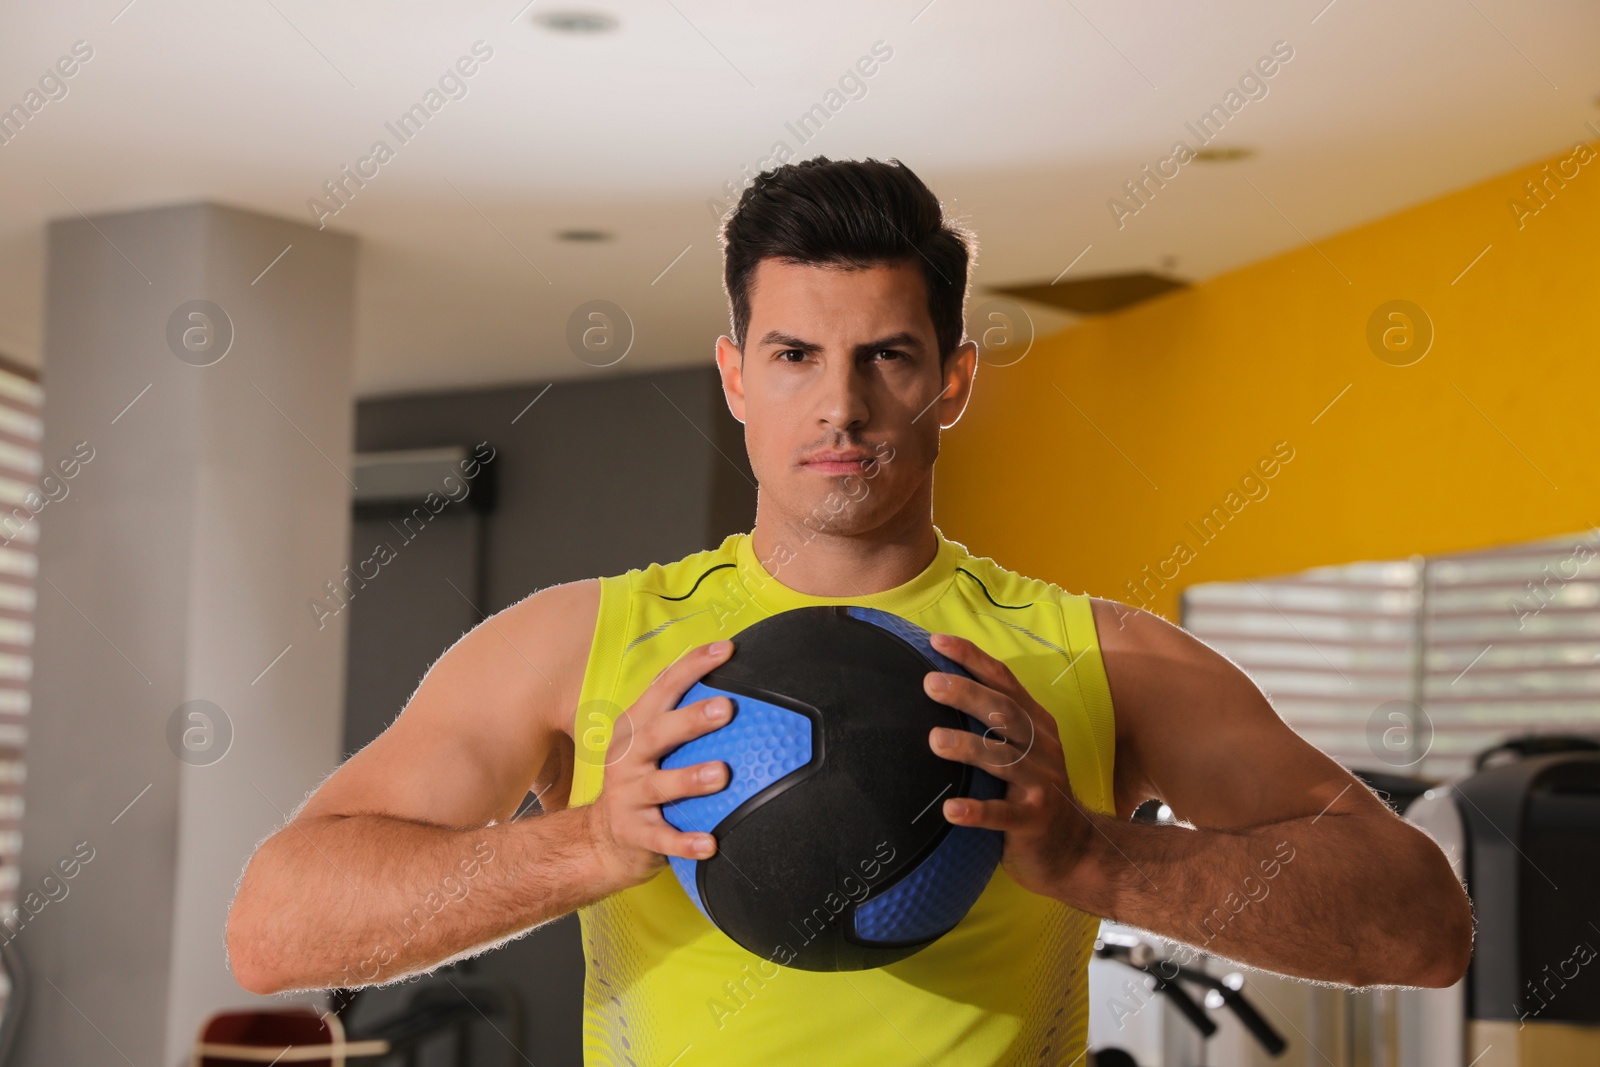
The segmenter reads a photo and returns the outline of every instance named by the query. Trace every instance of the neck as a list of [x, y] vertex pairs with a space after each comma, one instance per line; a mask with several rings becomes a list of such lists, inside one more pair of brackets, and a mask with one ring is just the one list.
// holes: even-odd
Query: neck
[[938, 544], [929, 507], [909, 507], [878, 528], [850, 533], [818, 532], [804, 525], [803, 518], [771, 514], [763, 509], [758, 495], [757, 518], [751, 533], [751, 546], [755, 555], [780, 583], [802, 594], [829, 597], [862, 596], [891, 589], [910, 581], [925, 570], [937, 556]]

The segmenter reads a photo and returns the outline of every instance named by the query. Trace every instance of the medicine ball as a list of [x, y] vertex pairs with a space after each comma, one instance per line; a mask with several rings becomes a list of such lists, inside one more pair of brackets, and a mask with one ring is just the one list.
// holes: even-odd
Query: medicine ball
[[971, 675], [932, 647], [929, 632], [890, 612], [858, 606], [809, 606], [761, 619], [734, 636], [734, 653], [687, 691], [677, 707], [720, 694], [731, 698], [735, 711], [728, 723], [675, 749], [659, 761], [667, 769], [722, 759], [732, 771], [725, 789], [662, 804], [663, 817], [678, 830], [713, 833], [719, 850], [705, 861], [667, 857], [689, 898], [716, 926], [741, 946], [775, 963], [813, 971], [859, 970], [905, 959], [949, 931], [963, 918], [988, 883], [1002, 855], [1004, 837], [1001, 831], [951, 825], [943, 816], [942, 802], [950, 797], [1003, 798], [1006, 783], [985, 771], [935, 753], [927, 740], [934, 725], [985, 733], [985, 724], [926, 695], [922, 681], [929, 670]]

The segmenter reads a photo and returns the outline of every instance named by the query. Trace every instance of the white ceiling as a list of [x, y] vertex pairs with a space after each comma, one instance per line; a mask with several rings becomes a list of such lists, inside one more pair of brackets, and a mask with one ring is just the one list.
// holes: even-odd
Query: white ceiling
[[[83, 0], [11, 5], [0, 17], [0, 107], [10, 107], [79, 38], [95, 55], [0, 154], [0, 349], [31, 365], [41, 362], [43, 228], [48, 219], [205, 199], [312, 222], [306, 201], [382, 137], [397, 153], [328, 225], [361, 238], [356, 386], [362, 395], [568, 377], [707, 361], [726, 322], [715, 222], [705, 203], [784, 141], [803, 156], [898, 158], [917, 171], [982, 241], [975, 288], [1052, 280], [1080, 254], [1074, 275], [1156, 268], [1196, 281], [1473, 183], [1598, 136], [1600, 6], [1581, 0], [1229, 0], [1210, 4], [1073, 0], [744, 3], [725, 0], [457, 3], [390, 2]], [[1246, 162], [1190, 165], [1119, 231], [1105, 202], [1158, 158], [1279, 39], [1295, 53], [1214, 143], [1257, 150]], [[579, 303], [606, 297], [629, 311], [638, 339], [621, 366], [599, 373], [567, 351], [564, 324]], [[495, 52], [413, 141], [402, 146], [385, 129], [480, 38]], [[806, 145], [787, 128], [880, 40], [894, 53]], [[618, 29], [588, 38], [550, 32], [532, 21], [540, 11], [605, 11]], [[612, 242], [576, 245], [553, 236], [570, 227], [613, 231]], [[1042, 329], [1069, 321], [1040, 311]]]

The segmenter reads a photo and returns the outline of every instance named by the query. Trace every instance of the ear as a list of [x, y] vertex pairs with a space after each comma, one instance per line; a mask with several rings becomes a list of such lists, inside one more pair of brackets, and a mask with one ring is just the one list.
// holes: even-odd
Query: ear
[[721, 335], [716, 342], [715, 355], [724, 396], [730, 411], [738, 422], [745, 424], [745, 398], [743, 388], [743, 357], [740, 349], [727, 335]]
[[960, 345], [946, 362], [942, 372], [944, 391], [938, 403], [940, 428], [951, 428], [963, 414], [970, 397], [978, 359], [978, 346], [975, 341], [969, 340]]

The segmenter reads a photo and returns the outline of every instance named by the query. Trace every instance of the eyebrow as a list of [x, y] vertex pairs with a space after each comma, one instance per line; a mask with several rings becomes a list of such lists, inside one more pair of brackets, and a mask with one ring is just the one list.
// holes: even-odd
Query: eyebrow
[[[886, 348], [904, 348], [920, 351], [923, 347], [921, 340], [907, 330], [854, 346], [854, 356], [868, 355]], [[811, 353], [823, 351], [824, 346], [818, 343], [806, 341], [778, 330], [771, 330], [761, 339], [760, 346], [779, 346], [785, 349], [795, 349]]]

